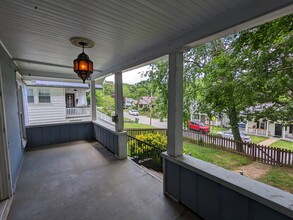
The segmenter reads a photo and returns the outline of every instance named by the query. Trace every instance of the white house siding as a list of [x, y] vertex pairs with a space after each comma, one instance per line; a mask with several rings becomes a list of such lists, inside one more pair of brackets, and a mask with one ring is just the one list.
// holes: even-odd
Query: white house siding
[[[34, 99], [34, 103], [27, 103], [27, 98], [26, 101], [28, 110], [28, 114], [29, 124], [42, 124], [60, 122], [65, 122], [66, 120], [65, 94], [65, 90], [64, 88], [60, 88], [38, 87], [33, 87], [27, 86], [27, 89], [33, 89]], [[50, 103], [39, 103], [39, 90], [41, 89], [48, 89], [50, 92]]]
[[[65, 94], [68, 93], [73, 94], [75, 95], [75, 103], [76, 107], [80, 107], [87, 106], [86, 91], [87, 93], [88, 89], [77, 89], [69, 88], [65, 88]], [[76, 100], [77, 100], [79, 101], [76, 102]]]

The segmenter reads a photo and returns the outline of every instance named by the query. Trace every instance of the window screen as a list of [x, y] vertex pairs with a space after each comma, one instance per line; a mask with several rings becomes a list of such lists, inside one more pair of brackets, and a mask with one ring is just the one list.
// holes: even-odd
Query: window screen
[[49, 89], [40, 89], [39, 92], [39, 103], [49, 103], [51, 102], [50, 97], [50, 93]]
[[34, 98], [33, 89], [28, 89], [27, 92], [27, 99], [28, 103], [34, 103]]

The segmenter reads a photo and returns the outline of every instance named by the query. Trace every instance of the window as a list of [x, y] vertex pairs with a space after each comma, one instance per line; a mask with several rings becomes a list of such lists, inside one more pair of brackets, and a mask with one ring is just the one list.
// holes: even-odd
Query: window
[[34, 103], [34, 98], [33, 89], [27, 89], [27, 99], [28, 103]]
[[50, 97], [50, 93], [49, 89], [40, 89], [39, 92], [39, 103], [49, 103], [51, 102]]

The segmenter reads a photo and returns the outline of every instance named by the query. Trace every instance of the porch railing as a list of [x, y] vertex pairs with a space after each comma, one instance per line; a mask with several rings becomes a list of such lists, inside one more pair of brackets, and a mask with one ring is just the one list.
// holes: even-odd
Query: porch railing
[[91, 114], [90, 107], [76, 107], [74, 108], [66, 108], [66, 116], [67, 118], [74, 117], [81, 117], [90, 116]]
[[127, 135], [128, 155], [133, 161], [140, 165], [142, 165], [147, 168], [152, 169], [156, 171], [162, 172], [163, 170], [162, 160], [161, 153], [165, 150], [162, 150], [159, 148], [148, 143], [142, 141], [136, 138], [129, 135]]
[[[255, 128], [249, 127], [248, 129], [248, 133], [251, 134], [259, 135], [266, 136], [267, 134], [267, 130], [265, 129]], [[270, 132], [268, 132], [268, 135], [270, 135]]]
[[[183, 139], [191, 141], [202, 146], [206, 146], [216, 148], [227, 151], [229, 151], [251, 157], [253, 159], [262, 163], [277, 166], [293, 166], [293, 151], [289, 150], [260, 145], [252, 143], [243, 142], [239, 142], [231, 139], [209, 134], [204, 134], [189, 130], [183, 130]], [[165, 129], [158, 129], [126, 129], [128, 135], [134, 137], [139, 134], [155, 133], [159, 132], [165, 134], [167, 130]]]
[[116, 125], [114, 124], [116, 123], [112, 122], [112, 118], [109, 116], [97, 110], [96, 112], [97, 116], [97, 118], [102, 120], [112, 125]]

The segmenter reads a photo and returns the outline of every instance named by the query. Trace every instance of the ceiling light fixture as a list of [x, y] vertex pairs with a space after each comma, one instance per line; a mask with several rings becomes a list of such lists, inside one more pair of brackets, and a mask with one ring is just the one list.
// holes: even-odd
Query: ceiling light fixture
[[73, 45], [78, 47], [82, 47], [82, 53], [78, 55], [77, 60], [76, 58], [73, 62], [74, 66], [74, 72], [77, 73], [78, 77], [82, 79], [84, 84], [86, 79], [87, 80], [93, 72], [93, 62], [90, 60], [88, 55], [84, 53], [84, 48], [90, 48], [94, 47], [94, 42], [90, 40], [84, 38], [74, 37], [76, 38], [71, 38], [70, 40]]

